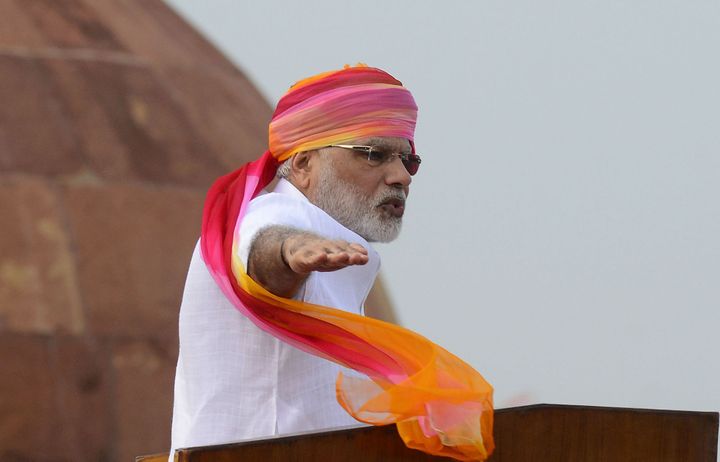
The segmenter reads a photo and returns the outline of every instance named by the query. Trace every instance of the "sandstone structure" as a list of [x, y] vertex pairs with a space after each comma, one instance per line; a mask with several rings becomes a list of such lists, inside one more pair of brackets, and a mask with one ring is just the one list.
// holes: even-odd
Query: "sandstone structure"
[[[205, 192], [212, 180], [263, 152], [271, 107], [240, 71], [160, 0], [0, 0], [0, 329], [0, 461], [130, 461], [137, 455], [168, 450], [173, 378], [177, 351], [177, 313], [189, 257], [199, 232], [199, 219]], [[376, 291], [371, 305], [389, 308], [384, 294]]]

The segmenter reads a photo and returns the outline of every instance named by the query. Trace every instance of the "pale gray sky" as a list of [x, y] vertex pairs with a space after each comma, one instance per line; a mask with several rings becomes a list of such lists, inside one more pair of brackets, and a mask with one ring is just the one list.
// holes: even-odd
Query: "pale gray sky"
[[538, 402], [706, 410], [720, 410], [720, 85], [720, 1], [706, 0], [418, 1], [294, 1], [168, 0], [236, 62], [273, 104], [297, 79], [359, 61], [388, 70], [412, 90], [420, 108], [415, 144], [424, 161], [412, 186], [403, 235], [396, 243], [380, 246], [385, 276], [403, 323], [472, 363], [495, 387], [498, 406]]

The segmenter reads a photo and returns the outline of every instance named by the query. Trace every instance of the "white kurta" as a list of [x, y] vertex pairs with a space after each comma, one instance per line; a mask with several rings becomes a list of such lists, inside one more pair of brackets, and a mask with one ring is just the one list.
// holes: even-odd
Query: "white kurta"
[[[261, 330], [234, 308], [217, 286], [207, 270], [198, 245], [192, 257], [180, 312], [180, 348], [175, 382], [171, 456], [176, 448], [225, 443], [268, 436], [359, 424], [336, 403], [334, 383], [341, 366], [308, 354], [282, 342]], [[313, 232], [331, 239], [340, 239], [361, 244], [369, 250], [369, 261], [366, 265], [349, 267], [336, 272], [312, 273], [295, 298], [356, 313], [362, 313], [364, 302], [372, 286], [380, 266], [379, 256], [362, 237], [344, 227], [311, 203], [287, 181], [281, 180], [272, 193], [262, 195], [252, 200], [242, 224], [239, 253], [246, 266], [250, 245], [257, 231], [269, 225], [286, 225]]]

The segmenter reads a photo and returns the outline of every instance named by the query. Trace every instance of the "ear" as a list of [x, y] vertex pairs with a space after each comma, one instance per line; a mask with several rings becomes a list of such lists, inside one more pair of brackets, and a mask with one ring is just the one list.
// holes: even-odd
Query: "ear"
[[313, 158], [316, 151], [304, 151], [295, 154], [292, 158], [291, 163], [291, 170], [290, 177], [294, 186], [303, 192], [307, 191], [311, 183], [311, 175], [314, 163]]

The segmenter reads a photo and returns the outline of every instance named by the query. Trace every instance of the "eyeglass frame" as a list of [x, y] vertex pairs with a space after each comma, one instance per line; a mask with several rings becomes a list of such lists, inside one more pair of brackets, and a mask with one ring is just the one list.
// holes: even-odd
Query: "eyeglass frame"
[[[377, 165], [378, 166], [383, 164], [392, 162], [396, 157], [400, 159], [408, 173], [412, 176], [416, 174], [422, 161], [420, 157], [416, 154], [394, 153], [388, 153], [375, 146], [363, 145], [354, 145], [339, 144], [335, 145], [329, 145], [326, 147], [334, 147], [367, 153], [367, 162], [371, 163], [370, 155], [374, 152], [380, 152], [383, 154], [388, 154], [388, 158]], [[413, 173], [408, 167], [408, 163], [415, 162], [416, 166]]]

